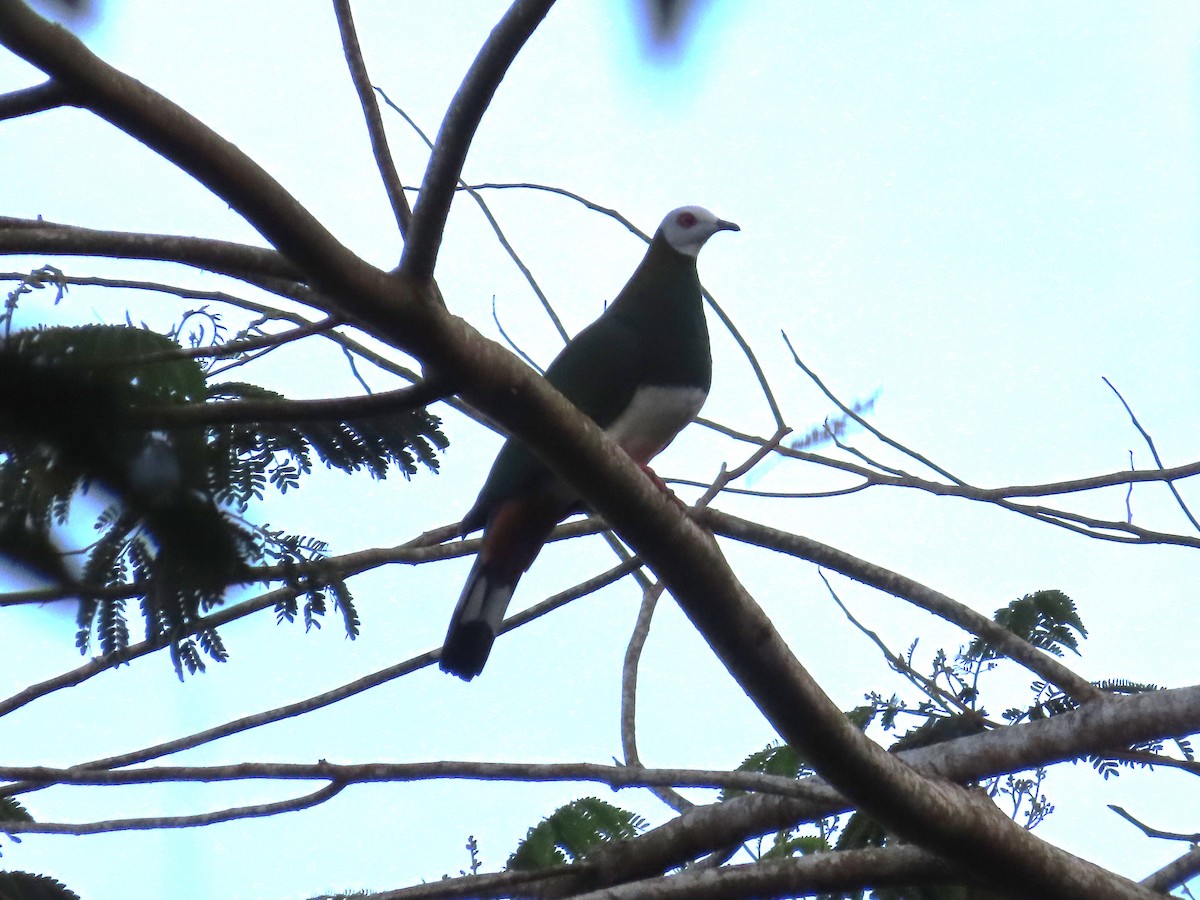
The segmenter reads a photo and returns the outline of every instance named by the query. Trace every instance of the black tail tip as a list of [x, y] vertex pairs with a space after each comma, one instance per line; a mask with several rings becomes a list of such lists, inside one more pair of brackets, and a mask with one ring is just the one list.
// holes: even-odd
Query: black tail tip
[[489, 655], [495, 636], [494, 631], [484, 623], [477, 621], [461, 625], [448, 635], [440, 655], [439, 666], [441, 670], [467, 681], [480, 674]]

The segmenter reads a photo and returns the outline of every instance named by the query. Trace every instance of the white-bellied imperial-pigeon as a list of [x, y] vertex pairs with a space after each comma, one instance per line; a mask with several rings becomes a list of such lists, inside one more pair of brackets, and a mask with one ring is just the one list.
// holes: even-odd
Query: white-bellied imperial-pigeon
[[[599, 426], [643, 468], [698, 414], [711, 384], [711, 356], [696, 260], [701, 247], [716, 231], [740, 231], [736, 224], [720, 219], [702, 207], [688, 206], [674, 210], [663, 220], [637, 270], [601, 316], [569, 342], [546, 370], [545, 378]], [[462, 520], [461, 535], [484, 528], [482, 545], [455, 610], [440, 657], [440, 668], [467, 680], [481, 673], [519, 577], [528, 569], [557, 522], [582, 509], [582, 499], [515, 437], [503, 446], [474, 505]]]

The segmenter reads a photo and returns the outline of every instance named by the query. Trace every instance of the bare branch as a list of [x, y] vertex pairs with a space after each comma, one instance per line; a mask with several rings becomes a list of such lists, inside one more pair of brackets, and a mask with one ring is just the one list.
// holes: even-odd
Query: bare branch
[[[620, 736], [625, 766], [637, 768], [642, 766], [637, 748], [636, 735], [636, 704], [638, 665], [656, 605], [663, 592], [662, 583], [656, 583], [644, 589], [637, 619], [623, 659], [621, 678]], [[695, 805], [668, 785], [651, 786], [651, 792], [667, 806], [677, 812], [684, 812]]]
[[961, 480], [919, 453], [885, 435], [832, 393], [823, 382], [801, 359], [793, 347], [785, 332], [781, 332], [784, 341], [792, 355], [794, 362], [839, 409], [844, 415], [853, 420], [880, 440], [926, 466], [956, 484], [964, 484]]
[[265, 817], [311, 808], [330, 799], [343, 789], [344, 785], [333, 783], [311, 793], [293, 799], [262, 804], [232, 808], [210, 813], [178, 816], [121, 819], [77, 824], [41, 822], [0, 822], [0, 833], [29, 833], [83, 835], [109, 833], [119, 831], [198, 827], [241, 819]]
[[381, 115], [364, 61], [353, 19], [349, 0], [334, 0], [334, 8], [346, 60], [363, 112], [373, 153], [401, 235], [405, 235], [412, 215], [387, 140]]
[[[378, 315], [400, 288], [341, 244], [308, 210], [243, 152], [176, 104], [101, 60], [71, 33], [46, 21], [24, 4], [0, 4], [0, 42], [73, 92], [81, 104], [185, 171], [226, 202], [292, 262], [320, 282], [337, 285], [347, 311]], [[144, 258], [148, 248], [126, 254], [120, 247], [96, 248], [93, 253]], [[8, 249], [0, 226], [0, 253]], [[259, 271], [253, 264], [242, 263], [240, 270]], [[218, 258], [214, 271], [227, 271]]]
[[403, 388], [376, 394], [312, 400], [252, 400], [220, 401], [130, 410], [130, 419], [153, 428], [165, 428], [264, 422], [342, 422], [374, 416], [384, 416], [424, 407], [449, 395], [453, 389], [435, 380], [425, 380]]
[[467, 186], [462, 189], [477, 191], [490, 190], [535, 190], [560, 195], [576, 201], [591, 210], [610, 217], [622, 224], [631, 232], [648, 244], [652, 237], [645, 233], [616, 209], [600, 205], [576, 193], [560, 187], [535, 183], [522, 182], [524, 183], [484, 183]]
[[[1151, 436], [1140, 423], [1129, 405], [1121, 394], [1107, 377], [1103, 377], [1104, 381], [1116, 395], [1129, 416], [1133, 424], [1145, 441], [1156, 463], [1160, 469], [1165, 468]], [[1200, 524], [1190, 510], [1174, 485], [1168, 481], [1168, 486], [1184, 514], [1195, 529], [1200, 531]]]
[[1141, 881], [1142, 885], [1152, 890], [1164, 894], [1184, 884], [1200, 871], [1200, 847], [1195, 847]]
[[[531, 271], [512, 246], [486, 202], [478, 192], [471, 189], [460, 177], [455, 190], [466, 190], [475, 201], [492, 228], [501, 246], [508, 254], [536, 295], [559, 335], [564, 342], [570, 339], [559, 317]], [[410, 116], [381, 89], [377, 89], [384, 100], [397, 114], [401, 116], [432, 151], [434, 144], [415, 120]], [[493, 297], [493, 318], [509, 345], [532, 366], [540, 372], [543, 370], [515, 346], [501, 327], [495, 311], [495, 301]]]
[[424, 178], [398, 272], [410, 281], [421, 282], [433, 278], [437, 254], [453, 197], [471, 141], [486, 109], [511, 63], [553, 5], [554, 0], [515, 0], [482, 47], [450, 104], [438, 135]]
[[[839, 496], [875, 486], [910, 488], [941, 496], [950, 496], [993, 503], [1003, 508], [1091, 537], [1129, 543], [1160, 543], [1200, 548], [1200, 539], [1147, 529], [1117, 520], [1103, 520], [1045, 506], [1011, 503], [1008, 498], [1034, 497], [1076, 493], [1124, 484], [1151, 482], [1170, 482], [1200, 475], [1200, 461], [1163, 469], [1123, 471], [1084, 478], [1036, 485], [1015, 485], [996, 488], [978, 488], [965, 483], [947, 484], [920, 478], [907, 473], [897, 475], [880, 472], [873, 468], [787, 447], [776, 447], [775, 452], [782, 456], [813, 463], [859, 476], [864, 481], [852, 487], [818, 492], [766, 492], [730, 489], [734, 493], [783, 499]], [[769, 445], [772, 439], [745, 434], [710, 420], [698, 419], [697, 423], [734, 439], [762, 446]], [[1115, 536], [1104, 531], [1124, 532]], [[678, 479], [677, 483], [693, 483]]]
[[108, 231], [43, 221], [0, 216], [0, 254], [43, 254], [106, 257], [173, 262], [255, 282], [262, 276], [302, 282], [304, 275], [275, 251], [233, 242], [173, 235]]
[[1169, 840], [1183, 841], [1193, 844], [1200, 844], [1200, 833], [1183, 833], [1166, 831], [1155, 828], [1139, 820], [1122, 807], [1115, 804], [1108, 804], [1108, 808], [1142, 831], [1148, 837]]
[[214, 628], [234, 620], [272, 606], [297, 594], [294, 588], [282, 588], [234, 605], [196, 620], [192, 629], [182, 634], [163, 635], [131, 645], [122, 650], [93, 659], [75, 669], [27, 687], [0, 703], [0, 716], [6, 715], [49, 693], [79, 684], [98, 674], [164, 648], [173, 642], [208, 628]]
[[24, 116], [61, 107], [67, 105], [71, 105], [71, 95], [58, 83], [52, 79], [38, 85], [0, 95], [0, 121]]
[[[172, 782], [195, 782], [210, 783], [249, 780], [326, 780], [340, 785], [370, 783], [448, 780], [560, 782], [564, 781], [597, 782], [616, 789], [666, 785], [713, 789], [732, 789], [808, 799], [813, 794], [802, 781], [762, 773], [715, 770], [650, 768], [590, 763], [523, 763], [440, 760], [410, 763], [335, 764], [323, 761], [315, 763], [275, 763], [259, 762], [204, 766], [165, 766], [113, 769], [0, 766], [0, 779], [17, 780], [40, 786], [59, 785], [115, 786]], [[16, 833], [20, 830], [0, 826], [0, 832]]]
[[709, 869], [689, 869], [680, 873], [628, 883], [620, 886], [576, 895], [578, 900], [710, 900], [750, 897], [791, 897], [892, 886], [904, 886], [973, 880], [963, 872], [942, 859], [914, 846], [901, 845], [892, 847], [860, 849]]
[[962, 628], [1057, 687], [1079, 702], [1101, 699], [1103, 693], [1048, 654], [1032, 646], [993, 621], [945, 595], [898, 574], [811, 539], [781, 531], [714, 510], [707, 510], [699, 515], [699, 521], [721, 535], [805, 559], [914, 604]]

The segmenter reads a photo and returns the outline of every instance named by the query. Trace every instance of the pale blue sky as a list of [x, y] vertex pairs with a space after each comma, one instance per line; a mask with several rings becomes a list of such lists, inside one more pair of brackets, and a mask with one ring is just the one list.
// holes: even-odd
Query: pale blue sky
[[[701, 276], [754, 345], [797, 432], [821, 420], [831, 408], [791, 364], [778, 332], [847, 400], [882, 390], [873, 422], [973, 482], [994, 485], [1082, 476], [1153, 463], [1101, 375], [1121, 388], [1171, 465], [1195, 458], [1200, 441], [1197, 291], [1197, 42], [1200, 8], [1190, 4], [714, 2], [677, 67], [645, 64], [622, 3], [561, 0], [502, 84], [466, 164], [469, 181], [536, 181], [573, 189], [651, 229], [672, 206], [700, 202], [744, 229], [715, 239], [700, 258]], [[499, 867], [527, 828], [565, 800], [605, 790], [571, 785], [520, 787], [458, 783], [354, 788], [312, 812], [183, 832], [79, 838], [32, 837], [5, 849], [4, 865], [53, 873], [87, 898], [301, 898], [332, 888], [399, 886], [465, 868], [467, 834], [478, 836], [486, 868]], [[88, 40], [106, 58], [181, 103], [260, 161], [356, 251], [383, 265], [399, 252], [326, 4], [182, 4], [126, 0]], [[1178, 685], [1194, 683], [1194, 567], [1182, 550], [1102, 544], [955, 500], [892, 492], [780, 504], [725, 499], [721, 505], [811, 536], [912, 576], [987, 613], [1029, 591], [1057, 586], [1075, 598], [1092, 633], [1077, 671]], [[428, 670], [323, 712], [180, 757], [179, 761], [508, 759], [608, 761], [618, 753], [619, 666], [639, 597], [625, 582], [500, 639], [483, 676], [469, 685]], [[0, 740], [11, 762], [68, 763], [133, 748], [307, 696], [438, 645], [467, 564], [380, 571], [355, 582], [365, 633], [351, 644], [332, 622], [318, 635], [257, 620], [228, 628], [232, 662], [178, 685], [164, 659], [145, 660], [0, 720]], [[257, 239], [220, 201], [87, 113], [63, 110], [0, 125], [0, 193], [0, 212], [101, 227]], [[661, 604], [642, 665], [638, 738], [649, 765], [731, 767], [773, 735], [670, 601]], [[262, 517], [330, 540], [334, 552], [398, 543], [467, 509], [500, 439], [448, 413], [449, 449], [441, 475], [377, 484], [323, 474], [302, 494], [271, 501]], [[514, 192], [489, 196], [494, 212], [572, 331], [591, 321], [630, 274], [643, 248], [619, 226], [558, 197]], [[504, 3], [358, 3], [355, 10], [372, 77], [430, 132]], [[1104, 808], [1115, 802], [1162, 828], [1194, 832], [1195, 785], [1177, 773], [1129, 774], [1106, 784], [1081, 765], [1054, 773], [1048, 789], [1060, 808], [1039, 833], [1072, 851], [1141, 878], [1179, 850], [1147, 840]], [[831, 605], [812, 566], [732, 547], [730, 561], [817, 678], [846, 708], [889, 681], [885, 664]], [[456, 202], [437, 274], [450, 307], [490, 335], [492, 296], [508, 332], [543, 363], [557, 350], [555, 333], [472, 203]], [[47, 791], [29, 799], [38, 818], [75, 820], [198, 811], [290, 795], [292, 787], [244, 786]], [[22, 610], [0, 632], [2, 694], [76, 665], [69, 618]], [[746, 366], [713, 320], [717, 367], [706, 416], [761, 435], [773, 428]], [[310, 345], [278, 353], [255, 377], [294, 396], [334, 396], [358, 390], [339, 353]], [[954, 648], [964, 637], [891, 599], [840, 582], [841, 596], [895, 647]], [[522, 607], [610, 565], [608, 550], [594, 541], [548, 548], [515, 597]], [[707, 480], [744, 451], [692, 428], [660, 459], [659, 472]], [[126, 298], [79, 288], [55, 311], [44, 298], [24, 306], [19, 325], [42, 315], [119, 322]], [[1150, 485], [1134, 493], [1135, 521], [1180, 531], [1186, 525], [1162, 490]], [[419, 183], [425, 148], [396, 117], [384, 114], [404, 179]], [[811, 491], [830, 479], [790, 462], [775, 466], [756, 487]], [[0, 91], [36, 83], [29, 68], [0, 51]], [[166, 325], [182, 307], [166, 298], [137, 299], [139, 317]], [[1124, 491], [1112, 490], [1079, 508], [1121, 517]], [[204, 287], [218, 281], [161, 265], [137, 271]], [[657, 801], [628, 791], [612, 799], [661, 822]], [[58, 260], [72, 275], [131, 271], [113, 264]], [[27, 269], [52, 259], [0, 261], [0, 269]]]

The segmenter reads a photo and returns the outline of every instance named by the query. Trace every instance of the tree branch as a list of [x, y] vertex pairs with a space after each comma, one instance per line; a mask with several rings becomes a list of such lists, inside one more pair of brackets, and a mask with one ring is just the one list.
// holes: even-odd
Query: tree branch
[[1200, 847], [1196, 847], [1177, 858], [1167, 865], [1143, 879], [1141, 884], [1149, 889], [1165, 894], [1185, 883], [1192, 877], [1200, 872]]
[[831, 852], [703, 870], [686, 870], [680, 873], [638, 881], [578, 895], [576, 900], [731, 900], [748, 897], [794, 897], [846, 891], [854, 894], [865, 888], [973, 881], [964, 871], [915, 846], [902, 845], [886, 848], [873, 848]]
[[299, 423], [306, 422], [344, 422], [375, 416], [386, 416], [424, 407], [451, 394], [453, 390], [434, 378], [398, 389], [375, 394], [312, 400], [247, 400], [221, 401], [135, 409], [130, 411], [130, 420], [144, 425], [148, 428], [164, 428], [271, 422]]
[[365, 64], [356, 31], [349, 0], [334, 0], [334, 8], [346, 60], [363, 113], [373, 153], [401, 235], [406, 233], [412, 215], [387, 140], [381, 115]]
[[[566, 342], [569, 337], [559, 317], [531, 271], [518, 254], [509, 241], [487, 203], [479, 193], [471, 189], [460, 177], [455, 190], [465, 190], [477, 204], [492, 228], [499, 243], [520, 271], [544, 309], [562, 340]], [[430, 149], [434, 151], [434, 144], [415, 120], [410, 116], [381, 89], [376, 90], [392, 110], [400, 115]], [[509, 340], [510, 346], [532, 366], [541, 369]], [[495, 303], [493, 298], [493, 316], [502, 335], [508, 340], [508, 337], [495, 314]]]
[[1036, 648], [993, 621], [945, 595], [906, 577], [814, 540], [775, 529], [710, 509], [699, 514], [699, 521], [723, 536], [811, 561], [822, 567], [836, 571], [854, 580], [910, 602], [962, 628], [1057, 687], [1080, 703], [1103, 698], [1103, 693], [1048, 654]]
[[[335, 764], [324, 761], [313, 763], [274, 763], [260, 762], [205, 766], [161, 766], [105, 770], [77, 767], [0, 766], [0, 779], [19, 780], [36, 786], [65, 785], [115, 786], [172, 782], [195, 782], [210, 783], [250, 780], [325, 780], [343, 785], [369, 783], [451, 780], [561, 782], [597, 782], [616, 789], [655, 786], [681, 786], [713, 789], [734, 789], [774, 795], [807, 798], [812, 795], [802, 781], [762, 773], [715, 770], [650, 768], [590, 763], [522, 763], [442, 760], [412, 763]], [[18, 833], [13, 829], [0, 825], [0, 832]]]
[[[1141, 424], [1122, 395], [1107, 377], [1103, 377], [1104, 381], [1116, 395], [1129, 416], [1133, 424], [1145, 441], [1156, 463], [1160, 469], [1164, 468], [1161, 458], [1151, 436]], [[1200, 523], [1192, 513], [1174, 485], [1168, 480], [1168, 486], [1184, 515], [1196, 530], [1200, 531]]]
[[517, 54], [549, 11], [555, 0], [516, 0], [491, 33], [473, 62], [448, 108], [431, 155], [414, 212], [398, 272], [410, 281], [423, 282], [432, 279], [437, 256], [450, 207], [468, 150], [480, 121], [501, 81]]
[[242, 280], [269, 277], [297, 281], [303, 279], [303, 274], [275, 251], [228, 241], [170, 235], [108, 231], [43, 221], [0, 216], [0, 254], [45, 254], [122, 258], [174, 262], [226, 275]]
[[232, 808], [210, 813], [192, 815], [122, 819], [75, 824], [67, 823], [0, 822], [0, 833], [14, 834], [21, 833], [86, 835], [120, 831], [199, 827], [241, 819], [265, 817], [311, 808], [330, 799], [341, 791], [344, 786], [335, 782], [309, 794], [293, 799], [262, 804]]
[[73, 103], [70, 94], [52, 78], [42, 84], [0, 95], [0, 121], [24, 116], [61, 107]]

